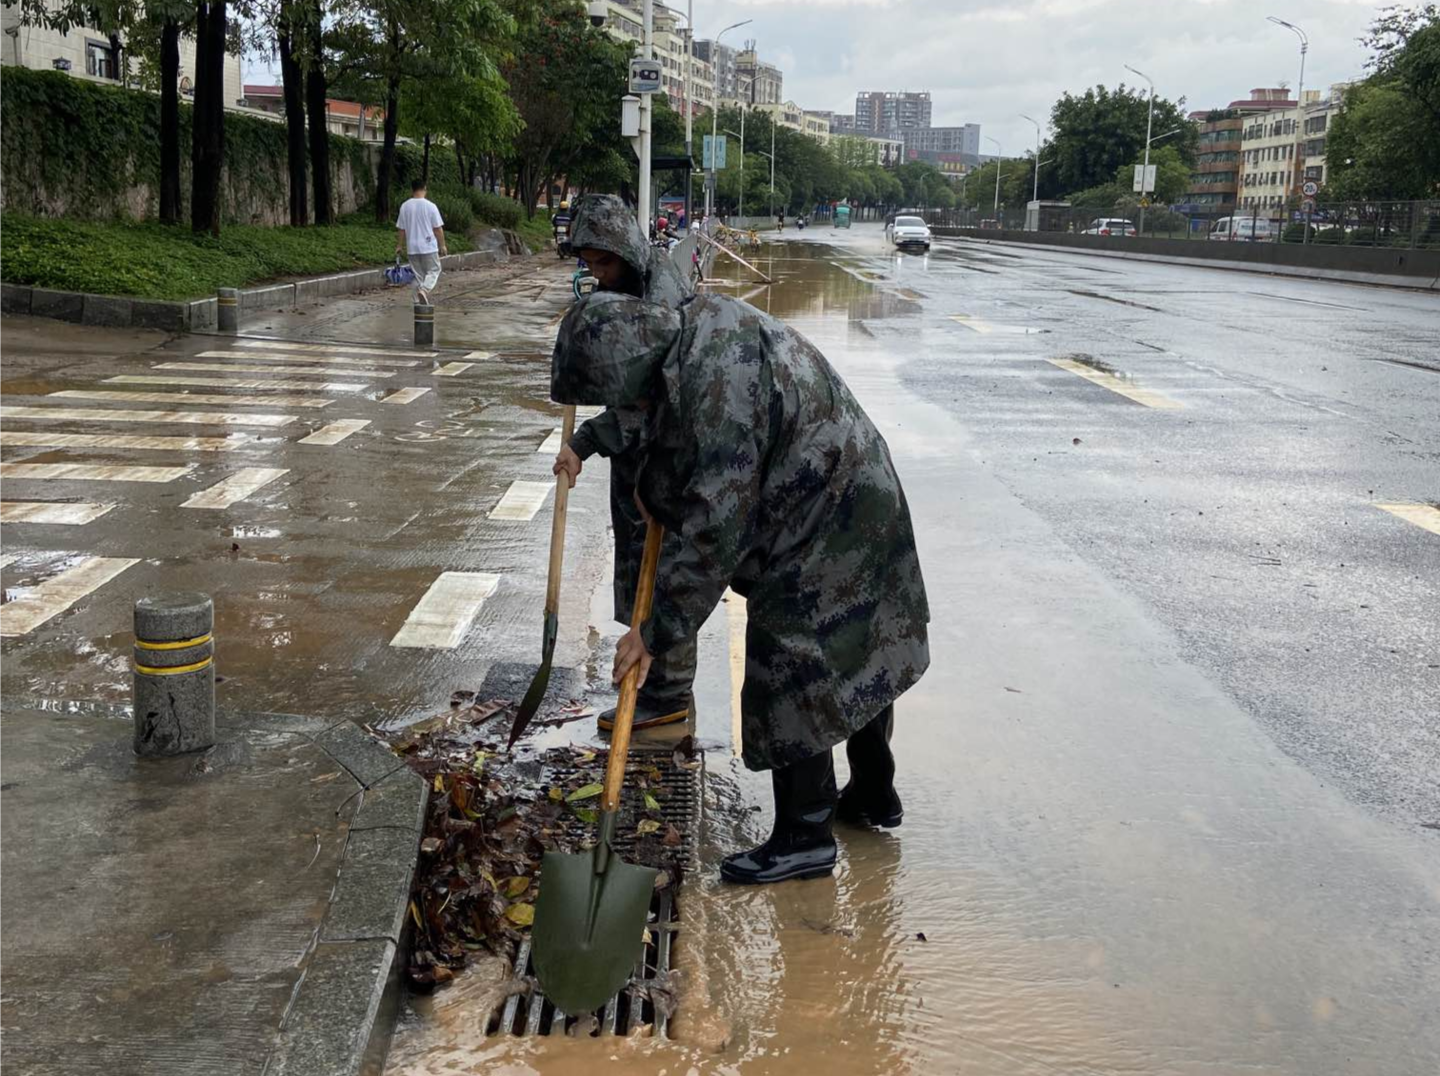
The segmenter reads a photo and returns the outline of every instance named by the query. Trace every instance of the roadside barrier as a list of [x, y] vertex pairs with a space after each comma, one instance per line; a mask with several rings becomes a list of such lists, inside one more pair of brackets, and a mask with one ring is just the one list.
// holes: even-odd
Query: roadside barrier
[[213, 602], [208, 595], [191, 592], [143, 598], [134, 604], [133, 745], [136, 754], [148, 757], [164, 757], [208, 748], [215, 743], [215, 680], [213, 626]]

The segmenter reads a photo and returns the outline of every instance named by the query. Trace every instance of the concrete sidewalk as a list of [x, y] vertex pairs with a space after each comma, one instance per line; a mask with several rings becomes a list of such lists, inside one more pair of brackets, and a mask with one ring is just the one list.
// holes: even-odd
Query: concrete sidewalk
[[388, 1042], [402, 961], [397, 958], [426, 795], [425, 785], [399, 759], [352, 724], [278, 715], [222, 715], [218, 745], [206, 752], [165, 760], [141, 760], [130, 751], [131, 726], [121, 708], [90, 706], [63, 713], [7, 704], [0, 727], [3, 750], [3, 875], [4, 931], [3, 1066], [11, 1072], [42, 1076], [179, 1074], [291, 1076], [377, 1072]]

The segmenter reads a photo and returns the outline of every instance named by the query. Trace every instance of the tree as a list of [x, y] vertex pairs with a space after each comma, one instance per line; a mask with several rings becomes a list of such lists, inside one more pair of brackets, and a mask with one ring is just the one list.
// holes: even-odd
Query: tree
[[[1191, 170], [1174, 145], [1151, 146], [1150, 163], [1157, 170], [1152, 200], [1158, 204], [1169, 204], [1180, 200], [1189, 186]], [[1137, 161], [1132, 164], [1121, 165], [1115, 174], [1114, 183], [1123, 193], [1134, 193], [1134, 168], [1143, 162]]]
[[220, 187], [224, 158], [224, 61], [228, 34], [226, 0], [201, 0], [196, 6], [196, 71], [192, 126], [191, 229], [197, 234], [220, 235]]
[[305, 97], [312, 190], [314, 201], [314, 220], [317, 225], [332, 224], [332, 186], [330, 169], [326, 71], [323, 40], [324, 14], [321, 0], [310, 0], [304, 7], [300, 25], [303, 29], [305, 46], [300, 66], [305, 76]]
[[[1133, 165], [1143, 158], [1149, 103], [1148, 91], [1133, 90], [1122, 84], [1113, 91], [1099, 85], [1076, 97], [1066, 92], [1051, 109], [1052, 136], [1041, 150], [1040, 196], [1048, 199], [1110, 182], [1122, 165]], [[1187, 165], [1193, 162], [1198, 136], [1197, 126], [1187, 119], [1183, 111], [1184, 99], [1173, 102], [1157, 97], [1154, 102], [1153, 135], [1159, 135], [1178, 127], [1181, 132], [1166, 141]]]
[[[267, 11], [269, 27], [273, 32], [281, 70], [283, 107], [286, 127], [288, 185], [289, 189], [289, 224], [298, 227], [308, 225], [304, 76], [301, 61], [306, 36], [303, 23], [306, 6], [296, 0], [280, 0]], [[268, 42], [260, 49], [268, 52]]]

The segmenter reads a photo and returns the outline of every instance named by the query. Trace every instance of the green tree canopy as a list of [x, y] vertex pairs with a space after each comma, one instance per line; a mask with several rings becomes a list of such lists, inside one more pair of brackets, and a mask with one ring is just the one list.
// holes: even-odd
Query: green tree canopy
[[[1040, 197], [1051, 198], [1111, 182], [1122, 165], [1135, 165], [1143, 158], [1149, 103], [1148, 90], [1134, 90], [1122, 84], [1113, 91], [1099, 85], [1078, 96], [1065, 93], [1053, 107], [1051, 115], [1052, 134], [1041, 150], [1042, 165], [1040, 176]], [[1181, 133], [1169, 137], [1164, 145], [1174, 148], [1187, 166], [1193, 161], [1198, 137], [1197, 127], [1183, 114], [1184, 97], [1174, 102], [1158, 97], [1154, 101], [1153, 136], [1158, 136], [1178, 127]], [[1152, 147], [1152, 163], [1154, 158], [1157, 147]]]

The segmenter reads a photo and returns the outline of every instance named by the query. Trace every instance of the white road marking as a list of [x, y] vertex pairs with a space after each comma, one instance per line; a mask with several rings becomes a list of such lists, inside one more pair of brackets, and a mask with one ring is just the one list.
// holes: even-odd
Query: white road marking
[[600, 405], [584, 405], [576, 407], [576, 422], [578, 423], [595, 417], [602, 413], [605, 408]]
[[1420, 503], [1378, 503], [1374, 506], [1399, 518], [1436, 534], [1440, 534], [1440, 509], [1432, 505]]
[[256, 349], [305, 352], [332, 354], [355, 354], [402, 357], [436, 358], [440, 353], [435, 351], [375, 348], [340, 343], [312, 344], [254, 338], [246, 338], [233, 341], [237, 346]]
[[394, 392], [381, 399], [380, 403], [399, 404], [406, 404], [410, 403], [431, 391], [431, 387], [408, 387]]
[[173, 481], [191, 472], [194, 468], [193, 464], [174, 467], [117, 465], [0, 463], [0, 476], [18, 480], [52, 480], [111, 481], [164, 483]]
[[391, 647], [451, 649], [458, 645], [483, 603], [498, 588], [499, 576], [491, 573], [447, 571], [440, 574], [410, 613], [404, 624], [391, 641]]
[[299, 444], [331, 446], [337, 444], [370, 424], [370, 420], [346, 419], [329, 423], [307, 436], [299, 440]]
[[253, 350], [211, 350], [198, 353], [195, 358], [214, 358], [237, 359], [252, 361], [294, 362], [302, 358], [306, 361], [320, 363], [345, 364], [370, 367], [375, 366], [414, 367], [420, 365], [420, 361], [415, 359], [382, 359], [362, 357], [334, 356], [309, 353], [301, 355], [291, 353], [269, 354]]
[[978, 333], [983, 334], [998, 333], [1023, 335], [1042, 334], [1045, 330], [1032, 327], [988, 322], [981, 319], [973, 318], [968, 315], [952, 315], [949, 319], [957, 322]]
[[395, 372], [364, 369], [340, 369], [323, 366], [292, 365], [288, 366], [244, 365], [234, 363], [167, 362], [154, 365], [154, 369], [208, 372], [227, 372], [273, 374], [312, 374], [324, 376], [347, 376], [381, 378], [392, 378]]
[[1157, 409], [1181, 409], [1185, 405], [1154, 391], [1138, 387], [1118, 376], [1069, 359], [1051, 359], [1046, 360], [1053, 365], [1138, 403]]
[[732, 722], [732, 754], [737, 757], [741, 756], [743, 745], [742, 702], [742, 690], [745, 671], [746, 649], [745, 644], [748, 621], [748, 611], [746, 599], [727, 588], [722, 599], [725, 605], [728, 633], [728, 649]]
[[20, 558], [18, 554], [7, 554], [0, 557], [0, 568], [6, 567]]
[[553, 455], [558, 454], [562, 446], [562, 428], [555, 428], [546, 438], [541, 444], [537, 450], [537, 454], [548, 454]]
[[169, 410], [130, 410], [16, 406], [0, 406], [0, 418], [16, 418], [50, 420], [81, 420], [97, 422], [142, 422], [210, 425], [244, 425], [268, 427], [279, 427], [294, 421], [297, 416], [280, 414], [252, 414], [221, 412], [188, 412]]
[[431, 372], [436, 376], [455, 376], [470, 368], [476, 364], [469, 362], [449, 362]]
[[490, 359], [494, 357], [494, 353], [482, 350], [474, 350], [465, 354], [462, 358], [467, 360], [482, 361]]
[[288, 473], [288, 468], [261, 468], [243, 468], [214, 485], [196, 494], [182, 503], [182, 507], [202, 509], [224, 509], [237, 502], [246, 499], [264, 486]]
[[118, 375], [105, 379], [105, 383], [123, 384], [182, 385], [258, 390], [294, 389], [327, 392], [361, 392], [369, 386], [363, 383], [325, 383], [296, 380], [235, 380], [223, 378], [170, 376], [130, 375]]
[[489, 514], [489, 518], [506, 521], [527, 521], [533, 518], [539, 510], [554, 487], [554, 482], [543, 482], [515, 480]]
[[71, 567], [29, 589], [28, 593], [0, 606], [0, 636], [16, 636], [25, 635], [68, 608], [139, 561], [135, 558], [87, 557]]
[[185, 405], [194, 404], [218, 404], [232, 406], [249, 406], [315, 408], [323, 408], [334, 404], [334, 400], [311, 396], [278, 396], [260, 397], [194, 393], [186, 391], [168, 392], [133, 392], [114, 390], [61, 390], [47, 394], [52, 397], [108, 402], [164, 403]]
[[0, 433], [0, 446], [133, 449], [152, 450], [226, 452], [257, 442], [249, 436], [205, 437], [152, 436], [109, 434], [77, 434], [42, 432], [26, 432], [7, 430]]
[[117, 506], [113, 503], [59, 502], [0, 502], [0, 522], [9, 523], [19, 522], [64, 525], [84, 525], [104, 515]]

